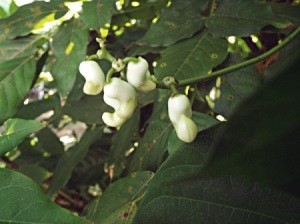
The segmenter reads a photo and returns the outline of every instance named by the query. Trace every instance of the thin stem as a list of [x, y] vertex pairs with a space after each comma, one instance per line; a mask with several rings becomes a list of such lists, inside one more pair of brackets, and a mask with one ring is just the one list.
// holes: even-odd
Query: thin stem
[[171, 91], [175, 94], [179, 94], [179, 93], [175, 85], [173, 84], [171, 84], [170, 87]]
[[99, 59], [97, 55], [98, 54], [94, 54], [89, 56], [85, 59], [88, 60], [95, 60]]
[[[185, 86], [198, 83], [204, 82], [223, 75], [240, 69], [254, 64], [267, 58], [275, 53], [281, 49], [289, 43], [299, 34], [300, 34], [300, 27], [296, 29], [287, 37], [279, 44], [268, 51], [256, 57], [242, 62], [223, 69], [213, 72], [208, 75], [182, 80], [177, 83], [177, 87]], [[163, 82], [158, 82], [157, 85], [158, 88], [164, 88], [162, 89], [169, 88], [170, 87], [166, 86]]]
[[125, 63], [131, 62], [138, 63], [139, 61], [139, 59], [134, 57], [127, 57], [122, 60], [124, 64]]
[[110, 83], [111, 78], [115, 71], [115, 69], [111, 68], [108, 72], [106, 76], [106, 83]]
[[116, 60], [117, 59], [113, 57], [106, 49], [107, 48], [103, 48], [97, 51], [97, 55], [99, 59], [104, 59], [109, 61], [112, 62]]

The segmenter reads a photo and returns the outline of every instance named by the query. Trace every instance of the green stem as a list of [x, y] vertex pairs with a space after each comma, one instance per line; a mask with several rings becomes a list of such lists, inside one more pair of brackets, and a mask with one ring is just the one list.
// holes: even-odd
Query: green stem
[[131, 62], [138, 63], [139, 61], [139, 59], [134, 57], [127, 57], [122, 60], [124, 64], [125, 63]]
[[95, 60], [99, 59], [97, 55], [98, 54], [94, 54], [89, 56], [85, 59], [88, 60]]
[[104, 59], [109, 61], [112, 62], [116, 60], [106, 49], [107, 48], [103, 48], [99, 50], [98, 49], [97, 55], [99, 59]]
[[[179, 81], [177, 84], [178, 87], [185, 86], [198, 83], [204, 82], [215, 78], [223, 75], [240, 69], [254, 64], [267, 58], [275, 53], [281, 49], [289, 43], [299, 34], [300, 34], [300, 27], [296, 29], [287, 37], [279, 44], [268, 51], [256, 57], [242, 62], [223, 69], [216, 71], [204, 76], [187, 79]], [[170, 87], [166, 86], [163, 82], [158, 82], [157, 85], [158, 88], [162, 88], [165, 89]]]
[[175, 94], [179, 94], [179, 93], [175, 85], [173, 84], [171, 84], [170, 87], [171, 91]]
[[115, 71], [115, 69], [111, 68], [108, 72], [106, 76], [106, 83], [110, 83], [111, 78]]

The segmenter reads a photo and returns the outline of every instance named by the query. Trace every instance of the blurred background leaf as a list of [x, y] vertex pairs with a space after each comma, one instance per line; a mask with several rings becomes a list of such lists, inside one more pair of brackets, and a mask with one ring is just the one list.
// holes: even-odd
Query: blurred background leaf
[[43, 128], [44, 126], [40, 123], [36, 121], [32, 120], [14, 119], [10, 119], [5, 122], [5, 131], [0, 136], [0, 155], [3, 155], [11, 150], [12, 150], [20, 144], [26, 136], [30, 134]]
[[35, 63], [34, 54], [29, 56], [0, 62], [0, 124], [6, 120], [14, 115], [17, 111], [19, 106], [23, 101], [25, 97], [29, 92], [34, 78], [35, 72]]
[[59, 93], [63, 96], [67, 96], [73, 87], [78, 72], [78, 68], [81, 61], [85, 60], [86, 51], [86, 47], [88, 40], [88, 30], [79, 20], [73, 20], [68, 22], [61, 27], [57, 33], [53, 36], [52, 49], [54, 53], [55, 57], [55, 61], [51, 71], [54, 77], [57, 87]]

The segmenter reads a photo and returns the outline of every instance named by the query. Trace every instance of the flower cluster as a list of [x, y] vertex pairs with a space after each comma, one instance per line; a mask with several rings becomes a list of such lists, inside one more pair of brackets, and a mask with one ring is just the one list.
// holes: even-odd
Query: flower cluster
[[[119, 78], [113, 77], [106, 82], [103, 71], [97, 63], [93, 61], [84, 61], [80, 63], [79, 70], [86, 81], [83, 88], [83, 92], [89, 95], [96, 95], [104, 91], [103, 97], [106, 104], [114, 108], [114, 113], [104, 112], [102, 118], [105, 124], [112, 127], [116, 127], [120, 126], [128, 120], [132, 115], [137, 105], [137, 101], [136, 90], [144, 92], [148, 92], [155, 89], [156, 85], [148, 69], [148, 64], [146, 60], [139, 56], [137, 62], [129, 62], [127, 66], [126, 78], [127, 82]], [[117, 72], [122, 71], [125, 67], [120, 59], [118, 59], [112, 63], [112, 68]]]
[[[104, 91], [103, 98], [105, 103], [114, 109], [114, 113], [104, 112], [102, 115], [102, 119], [107, 126], [116, 127], [123, 125], [132, 115], [137, 105], [137, 96], [136, 91], [147, 92], [154, 90], [156, 87], [155, 77], [150, 75], [148, 63], [144, 58], [140, 57], [138, 59], [132, 60], [127, 63], [127, 67], [123, 60], [119, 59], [112, 59], [112, 72], [120, 72], [124, 74], [122, 70], [126, 69], [126, 73], [125, 77], [127, 81], [120, 78], [107, 76], [105, 82], [105, 76], [99, 65], [93, 61], [82, 61], [79, 67], [79, 71], [86, 80], [83, 89], [84, 93], [91, 95], [96, 95]], [[180, 94], [173, 94], [168, 101], [168, 111], [169, 117], [175, 129], [177, 135], [179, 139], [185, 142], [192, 142], [196, 137], [198, 131], [197, 127], [191, 118], [192, 116], [192, 111], [189, 99], [186, 95]]]
[[168, 101], [168, 111], [169, 117], [175, 129], [177, 135], [180, 140], [190, 143], [191, 142], [196, 138], [198, 131], [197, 127], [191, 118], [192, 116], [192, 111], [191, 107], [190, 102], [187, 96], [182, 94], [177, 94], [171, 96]]

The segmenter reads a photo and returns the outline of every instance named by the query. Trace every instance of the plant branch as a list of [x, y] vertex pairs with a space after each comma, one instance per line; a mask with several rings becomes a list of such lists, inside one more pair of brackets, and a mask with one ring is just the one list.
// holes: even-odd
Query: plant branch
[[[289, 43], [299, 34], [300, 34], [300, 27], [298, 27], [287, 37], [279, 44], [268, 51], [256, 57], [242, 62], [228, 67], [220, 70], [216, 71], [204, 76], [187, 79], [182, 80], [177, 82], [177, 87], [180, 87], [198, 83], [204, 82], [223, 75], [240, 69], [254, 64], [267, 58], [275, 53], [281, 49]], [[163, 82], [157, 82], [157, 88], [161, 88], [165, 89], [170, 87], [166, 86]]]

